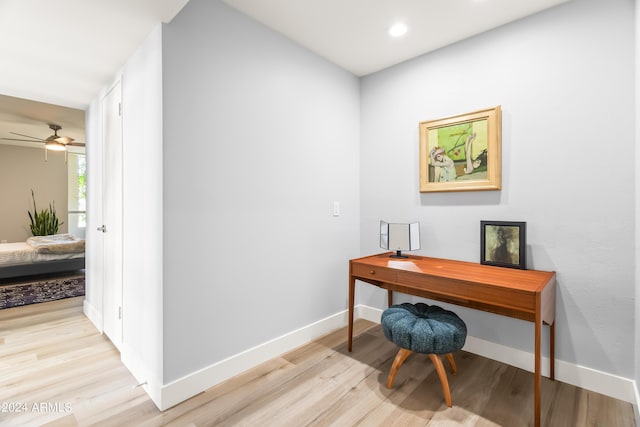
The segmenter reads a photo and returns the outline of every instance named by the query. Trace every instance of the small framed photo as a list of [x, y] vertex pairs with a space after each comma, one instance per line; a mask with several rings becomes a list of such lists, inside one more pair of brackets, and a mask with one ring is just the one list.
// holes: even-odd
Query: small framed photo
[[526, 222], [502, 221], [481, 221], [481, 264], [521, 269], [526, 269]]

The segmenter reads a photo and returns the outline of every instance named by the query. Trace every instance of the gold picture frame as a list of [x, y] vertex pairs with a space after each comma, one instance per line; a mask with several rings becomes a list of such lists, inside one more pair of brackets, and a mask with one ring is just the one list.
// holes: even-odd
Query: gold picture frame
[[439, 192], [497, 190], [501, 190], [501, 105], [491, 108], [445, 118], [420, 122], [419, 126], [420, 146], [420, 192]]

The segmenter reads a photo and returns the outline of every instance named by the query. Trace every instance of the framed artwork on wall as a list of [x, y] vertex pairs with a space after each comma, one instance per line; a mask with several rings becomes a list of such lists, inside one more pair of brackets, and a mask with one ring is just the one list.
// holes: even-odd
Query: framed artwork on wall
[[497, 190], [501, 190], [501, 106], [491, 108], [445, 118], [420, 122], [419, 126], [420, 144], [420, 192], [435, 192]]
[[521, 269], [526, 269], [526, 222], [502, 221], [481, 221], [481, 242], [480, 246], [481, 258], [481, 264]]

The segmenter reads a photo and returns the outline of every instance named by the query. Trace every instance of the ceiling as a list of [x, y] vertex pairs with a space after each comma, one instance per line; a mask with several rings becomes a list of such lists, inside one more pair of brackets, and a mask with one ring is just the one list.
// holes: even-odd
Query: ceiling
[[0, 51], [3, 65], [0, 69], [0, 94], [30, 99], [76, 108], [85, 109], [103, 87], [111, 81], [119, 70], [159, 22], [169, 22], [181, 9], [188, 0], [0, 0]]
[[0, 0], [0, 56], [3, 62], [0, 71], [0, 137], [13, 138], [12, 131], [45, 139], [53, 133], [47, 124], [53, 123], [63, 127], [57, 134], [71, 137], [81, 142], [85, 141], [84, 111], [104, 86], [108, 85], [116, 74], [154, 28], [161, 22], [169, 22], [189, 0]]
[[[9, 132], [13, 132], [44, 139], [55, 132], [49, 128], [49, 124], [57, 124], [63, 127], [57, 135], [70, 137], [79, 142], [85, 142], [85, 114], [84, 110], [77, 109], [4, 95], [0, 95], [0, 137], [22, 139], [24, 138]], [[35, 143], [0, 140], [2, 144], [36, 148], [44, 148], [42, 143]], [[69, 151], [76, 152], [84, 152], [82, 147], [69, 147]]]
[[[84, 142], [84, 111], [104, 86], [108, 85], [119, 70], [159, 22], [169, 22], [189, 0], [0, 0], [0, 53], [2, 60], [0, 71], [0, 123], [0, 137], [12, 137], [9, 131], [45, 138], [52, 134], [47, 123], [60, 124], [64, 129], [58, 133]], [[366, 75], [564, 2], [569, 0], [221, 0], [232, 7], [250, 16], [358, 76]], [[397, 21], [404, 21], [409, 31], [401, 38], [391, 39], [386, 30]]]
[[[434, 50], [568, 1], [564, 0], [335, 0], [223, 0], [223, 1], [358, 76], [366, 75]], [[397, 22], [402, 22], [409, 28], [405, 35], [396, 39], [390, 37], [386, 31]]]

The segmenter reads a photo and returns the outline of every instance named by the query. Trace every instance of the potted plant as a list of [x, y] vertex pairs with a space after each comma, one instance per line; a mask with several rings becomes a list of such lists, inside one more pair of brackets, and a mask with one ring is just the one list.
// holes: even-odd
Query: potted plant
[[31, 190], [34, 210], [33, 214], [28, 210], [28, 214], [31, 222], [30, 227], [31, 231], [34, 236], [41, 236], [57, 234], [60, 226], [64, 223], [57, 218], [55, 207], [55, 202], [49, 205], [49, 209], [43, 209], [39, 212], [37, 211], [34, 192], [35, 191]]

